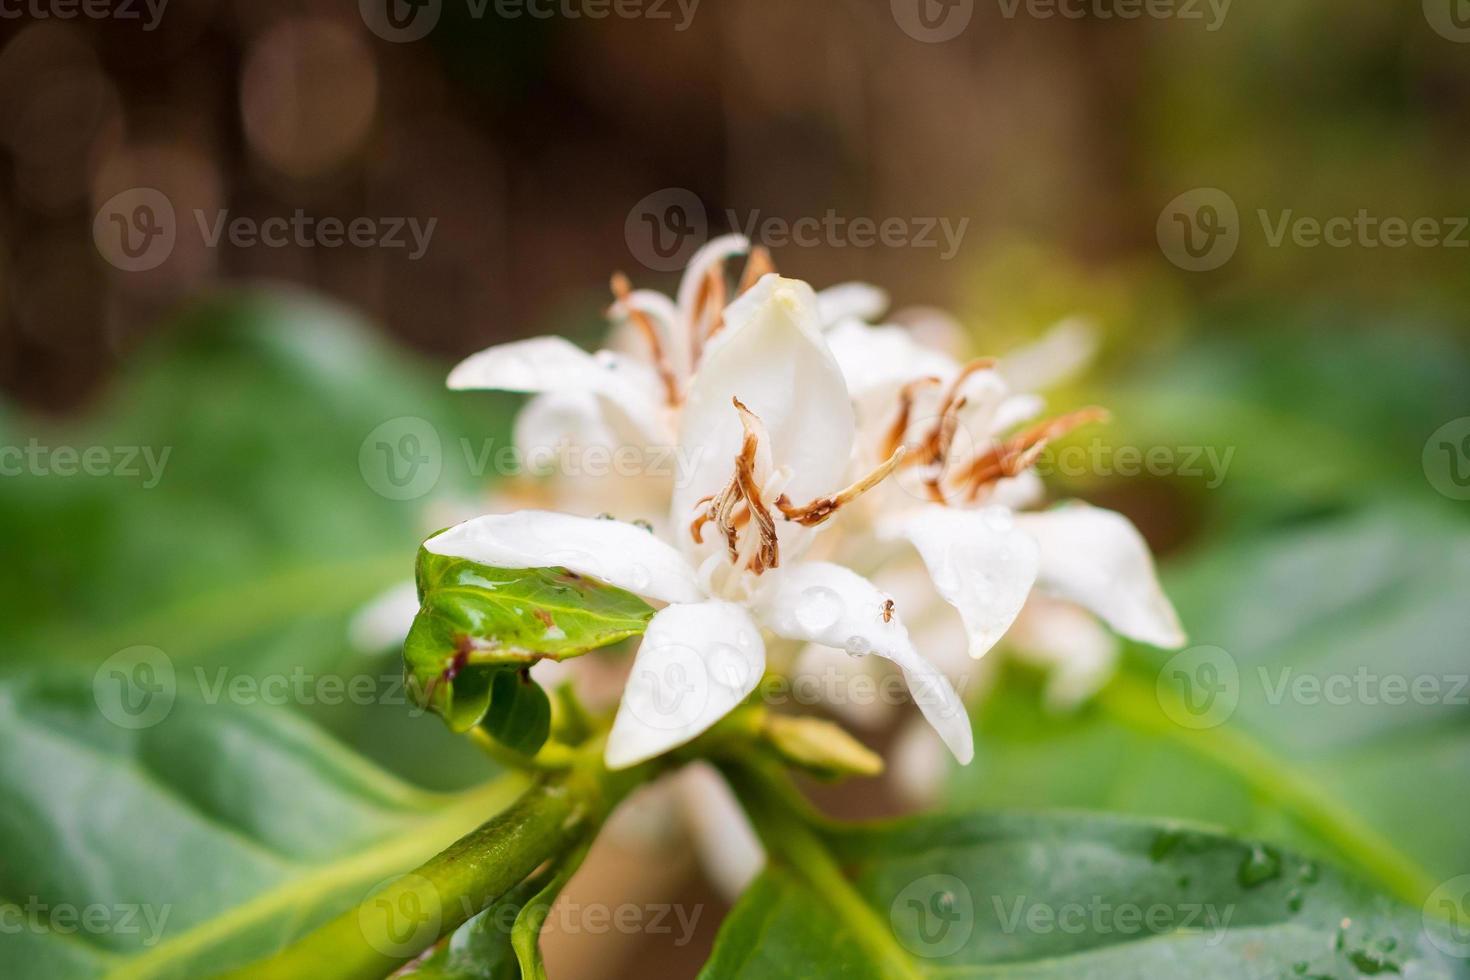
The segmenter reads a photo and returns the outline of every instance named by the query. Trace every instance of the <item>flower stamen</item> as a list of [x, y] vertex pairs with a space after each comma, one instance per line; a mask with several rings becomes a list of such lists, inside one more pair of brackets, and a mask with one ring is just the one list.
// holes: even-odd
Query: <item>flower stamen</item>
[[676, 407], [683, 402], [679, 379], [668, 358], [659, 331], [645, 312], [634, 307], [630, 302], [631, 284], [626, 275], [618, 271], [611, 278], [611, 289], [617, 302], [616, 309], [628, 318], [640, 332], [649, 346], [651, 359], [664, 385], [666, 401], [672, 407]]
[[812, 528], [825, 522], [841, 508], [879, 484], [897, 468], [906, 454], [906, 448], [899, 445], [885, 461], [869, 473], [848, 487], [833, 495], [818, 498], [801, 506], [793, 506], [785, 493], [776, 499], [776, 506], [787, 520]]
[[[744, 432], [741, 448], [735, 459], [735, 472], [730, 482], [719, 493], [699, 502], [707, 505], [692, 523], [691, 533], [696, 544], [703, 542], [703, 524], [713, 523], [725, 539], [730, 562], [737, 567], [744, 567], [758, 575], [769, 569], [778, 567], [780, 562], [779, 545], [774, 518], [763, 500], [757, 469], [760, 445], [765, 433], [763, 424], [737, 397], [731, 400], [739, 414]], [[753, 554], [742, 558], [740, 531], [753, 524], [758, 543]]]
[[961, 484], [968, 486], [968, 498], [973, 501], [985, 487], [1003, 478], [1015, 477], [1033, 465], [1050, 442], [1085, 424], [1107, 421], [1110, 417], [1107, 411], [1099, 407], [1090, 407], [1042, 422], [1002, 442], [988, 452], [975, 458], [969, 465], [961, 479]]

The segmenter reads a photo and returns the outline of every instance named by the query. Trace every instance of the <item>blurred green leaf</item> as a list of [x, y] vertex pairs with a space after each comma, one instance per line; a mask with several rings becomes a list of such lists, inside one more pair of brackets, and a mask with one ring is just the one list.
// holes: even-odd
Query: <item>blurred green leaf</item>
[[[1470, 625], [1462, 584], [1470, 579], [1470, 528], [1441, 512], [1376, 509], [1246, 538], [1198, 558], [1170, 577], [1169, 586], [1195, 647], [1177, 655], [1149, 649], [1133, 649], [1119, 678], [1093, 704], [1072, 717], [1047, 714], [1034, 687], [1013, 674], [979, 710], [976, 761], [954, 777], [951, 797], [960, 805], [1070, 806], [1206, 820], [1338, 856], [1375, 872], [1401, 895], [1422, 897], [1436, 882], [1470, 867], [1470, 845], [1458, 817], [1470, 795], [1470, 689], [1462, 644]], [[1433, 697], [1400, 696], [1388, 677], [1433, 684]], [[1328, 685], [1317, 693], [1295, 694], [1303, 676]], [[1218, 693], [1206, 714], [1188, 699]]]
[[871, 918], [845, 913], [829, 887], [816, 887], [798, 870], [779, 863], [769, 868], [743, 896], [722, 928], [702, 978], [892, 977], [865, 953], [865, 944], [891, 947], [896, 961], [911, 964], [910, 977], [1153, 980], [1159, 977], [1219, 978], [1342, 977], [1378, 973], [1443, 978], [1470, 976], [1466, 964], [1440, 951], [1459, 948], [1441, 924], [1426, 925], [1419, 909], [1404, 906], [1333, 870], [1264, 845], [1182, 825], [1083, 815], [954, 815], [925, 816], [892, 824], [827, 828], [826, 842], [870, 912]]
[[[290, 712], [207, 703], [174, 690], [164, 661], [139, 715], [118, 714], [106, 688], [128, 678], [29, 675], [0, 682], [0, 892], [5, 919], [25, 926], [0, 932], [0, 959], [9, 975], [61, 979], [103, 976], [190, 978], [211, 975], [273, 952], [321, 922], [363, 900], [377, 885], [414, 867], [509, 803], [520, 786], [515, 779], [487, 785], [455, 799], [421, 792], [381, 772]], [[98, 927], [77, 928], [76, 913], [88, 909], [106, 910]]]

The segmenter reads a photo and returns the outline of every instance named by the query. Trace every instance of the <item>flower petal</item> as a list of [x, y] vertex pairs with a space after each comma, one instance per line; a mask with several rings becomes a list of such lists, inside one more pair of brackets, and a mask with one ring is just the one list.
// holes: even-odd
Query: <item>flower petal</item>
[[1090, 698], [1105, 686], [1115, 672], [1119, 653], [1119, 641], [1092, 614], [1076, 604], [1037, 593], [1032, 595], [1009, 634], [1008, 645], [1018, 658], [1049, 670], [1045, 693], [1048, 707], [1061, 711], [1070, 710]]
[[883, 529], [886, 534], [904, 537], [914, 545], [926, 565], [938, 594], [959, 611], [968, 635], [970, 656], [980, 658], [997, 643], [1018, 615], [1035, 582], [1039, 566], [1038, 548], [1031, 538], [1015, 526], [1015, 518], [1006, 507], [989, 506], [974, 510], [961, 510], [929, 505], [888, 524]]
[[604, 760], [609, 769], [627, 768], [692, 740], [734, 708], [755, 688], [765, 668], [765, 646], [759, 630], [743, 606], [719, 600], [670, 605], [656, 614], [642, 639], [606, 747]]
[[674, 785], [682, 803], [690, 833], [704, 873], [726, 899], [733, 902], [765, 865], [765, 852], [747, 815], [722, 775], [708, 762], [693, 762], [681, 769], [675, 777]]
[[869, 322], [881, 317], [889, 304], [888, 294], [880, 288], [866, 283], [850, 282], [835, 285], [817, 292], [816, 298], [822, 324], [830, 327], [848, 319]]
[[1147, 545], [1132, 523], [1120, 514], [1085, 504], [1071, 504], [1040, 513], [1020, 515], [1016, 522], [1038, 542], [1041, 558], [1038, 587], [1056, 596], [1076, 602], [1095, 613], [1121, 635], [1159, 647], [1173, 649], [1184, 645], [1186, 638], [1173, 607], [1161, 589]]
[[960, 365], [947, 355], [919, 344], [906, 328], [895, 326], [872, 327], [853, 320], [847, 320], [828, 330], [827, 341], [853, 397], [862, 399], [871, 395], [891, 397], [905, 384], [927, 375], [946, 379], [954, 375]]
[[969, 718], [960, 698], [944, 675], [917, 652], [899, 616], [888, 606], [889, 598], [865, 578], [840, 565], [823, 562], [805, 562], [771, 574], [755, 600], [756, 616], [771, 630], [782, 637], [844, 648], [852, 655], [876, 654], [893, 662], [902, 670], [912, 697], [924, 715], [961, 763], [968, 763], [973, 756], [973, 741]]
[[785, 492], [799, 504], [843, 487], [854, 439], [855, 419], [842, 374], [821, 336], [813, 291], [804, 283], [769, 274], [725, 309], [725, 328], [710, 343], [683, 410], [680, 443], [683, 459], [692, 465], [689, 477], [675, 488], [672, 514], [674, 526], [687, 526], [699, 501], [718, 492], [730, 480], [744, 431], [731, 399], [737, 398], [761, 419], [769, 436], [773, 466], [791, 469]]
[[497, 345], [469, 356], [451, 371], [446, 385], [453, 390], [484, 389], [529, 393], [587, 391], [596, 393], [622, 412], [642, 437], [651, 440], [669, 440], [670, 428], [660, 396], [660, 382], [649, 367], [628, 356], [608, 351], [590, 354], [561, 337], [546, 336]]
[[663, 602], [694, 602], [702, 598], [693, 569], [678, 551], [642, 528], [622, 521], [580, 517], [547, 511], [527, 510], [506, 514], [487, 515], [459, 524], [424, 542], [424, 547], [432, 553], [464, 558], [494, 567], [511, 568], [560, 567]]

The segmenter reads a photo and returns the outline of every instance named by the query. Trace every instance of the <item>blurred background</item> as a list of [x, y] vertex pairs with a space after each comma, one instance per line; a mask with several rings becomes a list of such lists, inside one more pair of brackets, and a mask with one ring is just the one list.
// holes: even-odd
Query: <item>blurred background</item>
[[[1266, 664], [1350, 674], [1366, 666], [1453, 681], [1470, 669], [1470, 538], [1464, 520], [1470, 492], [1470, 14], [1461, 0], [1167, 4], [1168, 16], [1119, 17], [1125, 2], [1048, 5], [1015, 0], [641, 2], [613, 12], [591, 0], [539, 4], [181, 0], [103, 4], [95, 16], [39, 0], [0, 18], [0, 399], [3, 665], [12, 680], [42, 666], [86, 676], [114, 652], [141, 643], [207, 671], [392, 675], [397, 653], [352, 640], [365, 604], [409, 575], [416, 540], [469, 509], [491, 488], [458, 447], [507, 441], [517, 398], [442, 391], [447, 366], [489, 343], [553, 332], [593, 347], [603, 338], [610, 272], [672, 291], [681, 259], [705, 237], [736, 229], [768, 242], [780, 271], [823, 286], [855, 279], [883, 285], [897, 306], [947, 309], [972, 353], [1003, 353], [1075, 314], [1096, 324], [1099, 354], [1051, 403], [1109, 405], [1118, 421], [1078, 444], [1164, 449], [1161, 466], [1059, 472], [1054, 489], [1124, 511], [1146, 532], [1194, 640], [1227, 650], [1245, 678], [1232, 723], [1270, 751], [1284, 779], [1311, 776], [1437, 881], [1470, 871], [1461, 815], [1470, 799], [1466, 702], [1449, 696], [1410, 706], [1271, 704], [1253, 670]], [[981, 739], [976, 765], [944, 782], [953, 805], [1076, 806], [1204, 819], [1352, 861], [1258, 783], [1252, 767], [1179, 744], [1150, 719], [1095, 705], [1061, 718], [1047, 714], [1022, 668], [975, 708]], [[691, 975], [708, 950], [724, 901], [659, 828], [677, 819], [654, 806], [578, 880], [588, 892], [704, 908], [690, 943], [659, 935], [569, 936], [552, 951], [582, 976]], [[400, 780], [437, 793], [484, 780], [489, 764], [404, 705], [301, 703], [280, 704]], [[373, 433], [406, 417], [426, 420], [443, 447], [434, 481], [408, 492], [371, 477], [363, 452]], [[36, 789], [37, 764], [17, 756], [0, 765], [1, 805], [43, 822], [63, 802]], [[913, 805], [887, 783], [816, 791], [833, 812], [868, 817]], [[24, 709], [7, 697], [0, 733], [34, 750], [34, 724], [84, 726], [76, 706]], [[80, 885], [6, 863], [0, 895], [66, 893]], [[1150, 684], [1167, 654], [1130, 649], [1126, 669]], [[0, 818], [8, 848], [39, 839]]]

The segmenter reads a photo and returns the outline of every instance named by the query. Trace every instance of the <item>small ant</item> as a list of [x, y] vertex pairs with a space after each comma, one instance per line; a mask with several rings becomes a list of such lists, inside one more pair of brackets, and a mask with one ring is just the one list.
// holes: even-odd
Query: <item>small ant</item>
[[885, 600], [882, 610], [882, 618], [884, 623], [890, 623], [893, 618], [895, 607], [895, 601], [890, 598]]

